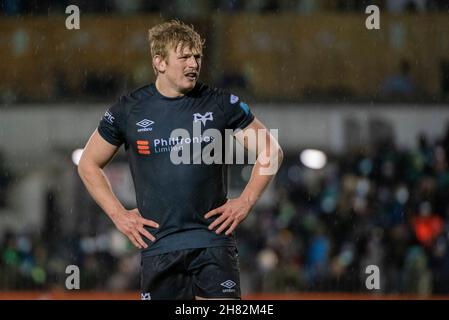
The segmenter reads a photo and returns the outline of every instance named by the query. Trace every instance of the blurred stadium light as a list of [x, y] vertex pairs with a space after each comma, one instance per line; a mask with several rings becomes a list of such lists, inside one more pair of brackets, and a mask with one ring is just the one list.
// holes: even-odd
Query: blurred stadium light
[[72, 156], [72, 160], [75, 165], [78, 166], [80, 160], [83, 152], [83, 149], [77, 149], [73, 151]]
[[302, 163], [307, 167], [313, 169], [321, 169], [325, 167], [327, 160], [326, 154], [323, 152], [319, 150], [310, 149], [306, 149], [301, 152], [300, 157]]

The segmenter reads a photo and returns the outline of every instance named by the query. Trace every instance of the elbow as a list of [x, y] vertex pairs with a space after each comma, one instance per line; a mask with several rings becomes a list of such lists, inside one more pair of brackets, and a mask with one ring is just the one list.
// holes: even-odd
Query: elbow
[[93, 159], [89, 157], [85, 157], [83, 154], [78, 164], [77, 172], [84, 184], [86, 184], [92, 181], [92, 177], [97, 176], [95, 175], [101, 174], [102, 167]]
[[78, 174], [83, 181], [84, 181], [86, 176], [88, 176], [88, 171], [89, 173], [90, 167], [89, 162], [86, 160], [84, 156], [82, 156], [78, 164], [77, 170]]

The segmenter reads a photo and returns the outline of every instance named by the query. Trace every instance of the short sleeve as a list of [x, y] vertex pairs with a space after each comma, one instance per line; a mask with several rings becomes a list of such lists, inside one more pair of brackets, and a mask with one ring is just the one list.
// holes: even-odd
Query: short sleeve
[[126, 121], [124, 106], [119, 100], [118, 102], [112, 105], [105, 113], [99, 123], [98, 128], [99, 133], [105, 140], [114, 145], [119, 146], [124, 143], [125, 143]]
[[236, 96], [232, 94], [227, 93], [223, 93], [221, 97], [225, 114], [227, 121], [227, 127], [234, 130], [239, 129], [243, 129], [247, 126], [254, 120], [254, 116], [251, 112], [249, 107], [246, 103], [242, 101]]

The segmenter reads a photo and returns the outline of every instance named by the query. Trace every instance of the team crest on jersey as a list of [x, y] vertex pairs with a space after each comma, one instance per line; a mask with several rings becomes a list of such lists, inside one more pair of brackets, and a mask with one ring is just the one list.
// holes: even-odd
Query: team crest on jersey
[[199, 113], [197, 113], [193, 114], [194, 122], [196, 122], [201, 121], [204, 127], [208, 120], [213, 121], [213, 112], [207, 112], [203, 115]]
[[240, 99], [236, 96], [232, 94], [230, 96], [230, 103], [233, 104], [237, 103], [239, 100]]

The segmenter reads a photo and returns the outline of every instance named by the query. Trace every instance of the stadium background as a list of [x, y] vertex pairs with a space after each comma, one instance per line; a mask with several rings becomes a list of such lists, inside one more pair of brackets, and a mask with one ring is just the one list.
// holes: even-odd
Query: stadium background
[[[279, 139], [285, 153], [285, 159], [278, 175], [252, 213], [237, 231], [244, 298], [315, 298], [432, 298], [449, 296], [449, 171], [448, 167], [449, 145], [449, 1], [437, 0], [342, 1], [337, 0], [193, 1], [174, 0], [168, 1], [53, 1], [4, 0], [0, 7], [0, 298], [138, 298], [140, 257], [88, 195], [76, 172], [76, 150], [82, 147], [106, 109], [119, 95], [154, 80], [148, 49], [147, 31], [153, 24], [175, 17], [191, 24], [207, 39], [201, 78], [203, 82], [224, 87], [248, 102], [255, 114], [270, 128], [279, 129]], [[125, 156], [122, 151], [106, 170], [120, 199], [130, 208], [134, 203], [134, 195]], [[237, 195], [249, 177], [250, 166], [233, 166], [230, 175], [230, 195]], [[76, 265], [80, 268], [82, 294], [65, 291], [66, 265]], [[67, 30], [65, 8], [71, 4], [78, 5], [81, 11], [81, 30]], [[365, 8], [371, 4], [379, 5], [381, 15], [381, 30], [367, 30]], [[367, 265], [378, 265], [381, 276], [380, 290], [368, 290], [365, 285]], [[305, 149], [318, 149], [326, 155], [326, 163], [319, 163], [322, 159], [302, 153]]]

